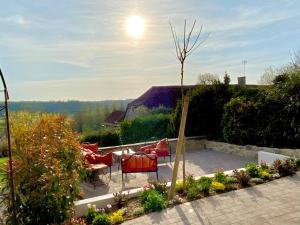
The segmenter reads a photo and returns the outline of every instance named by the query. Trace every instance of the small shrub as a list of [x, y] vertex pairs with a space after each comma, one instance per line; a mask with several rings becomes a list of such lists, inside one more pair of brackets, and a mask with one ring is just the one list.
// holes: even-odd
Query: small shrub
[[269, 171], [270, 167], [269, 166], [265, 161], [261, 161], [260, 166], [260, 168], [264, 170]]
[[208, 194], [209, 194], [210, 187], [212, 182], [212, 179], [208, 177], [206, 177], [204, 176], [200, 178], [197, 183], [197, 188], [198, 188], [200, 192], [202, 192], [207, 195]]
[[216, 192], [223, 192], [225, 189], [225, 185], [222, 183], [215, 181], [213, 181], [211, 185], [211, 189]]
[[192, 175], [188, 175], [186, 179], [186, 189], [188, 189], [192, 187], [195, 187], [196, 185], [196, 181]]
[[242, 170], [240, 171], [235, 170], [233, 171], [233, 175], [237, 180], [238, 182], [240, 187], [242, 188], [250, 186], [250, 180], [251, 178], [247, 171]]
[[197, 188], [194, 186], [190, 187], [187, 189], [187, 196], [186, 196], [189, 201], [194, 200], [197, 198], [199, 193], [198, 192]]
[[155, 181], [150, 181], [149, 183], [151, 187], [159, 193], [165, 195], [167, 195], [167, 182], [163, 180], [153, 180]]
[[257, 184], [261, 184], [265, 182], [264, 181], [262, 178], [251, 178], [250, 182], [251, 180], [251, 183]]
[[139, 208], [135, 208], [133, 211], [133, 215], [137, 217], [143, 215], [145, 212], [143, 207], [137, 207]]
[[294, 174], [296, 170], [296, 163], [292, 160], [289, 159], [285, 160], [275, 160], [273, 164], [273, 165], [275, 169], [280, 175], [281, 176], [286, 176]]
[[167, 207], [165, 196], [153, 189], [148, 189], [150, 190], [145, 190], [142, 194], [141, 198], [141, 202], [143, 205], [144, 209], [146, 212], [150, 212], [159, 211]]
[[264, 180], [269, 180], [271, 176], [270, 173], [264, 170], [261, 170], [259, 173], [259, 178], [263, 179]]
[[227, 176], [225, 180], [225, 190], [229, 190], [228, 191], [236, 189], [236, 188], [235, 184], [239, 182], [237, 180], [236, 178], [231, 176]]
[[120, 192], [113, 193], [114, 198], [114, 202], [115, 202], [118, 209], [120, 209], [124, 206], [125, 206], [128, 200], [128, 196], [129, 192], [127, 195], [124, 193], [121, 192], [123, 191], [118, 191]]
[[110, 225], [110, 217], [105, 213], [100, 213], [98, 214], [97, 214], [92, 223], [94, 225]]
[[182, 194], [185, 190], [185, 189], [184, 185], [183, 180], [177, 180], [176, 183], [175, 188], [176, 192]]
[[220, 183], [224, 183], [226, 178], [226, 175], [225, 175], [223, 170], [217, 170], [214, 175], [214, 179], [215, 181]]
[[247, 171], [251, 177], [256, 178], [254, 177], [259, 177], [259, 170], [256, 164], [252, 162], [248, 163], [245, 165], [246, 172]]
[[95, 218], [99, 213], [100, 212], [96, 210], [96, 206], [95, 205], [91, 206], [92, 205], [88, 204], [88, 211], [87, 215], [84, 216], [85, 220], [87, 223], [88, 224], [92, 224], [94, 219], [95, 219]]
[[227, 176], [225, 180], [225, 184], [231, 184], [238, 183], [238, 182], [237, 178], [231, 176]]
[[111, 224], [118, 224], [122, 223], [124, 219], [123, 220], [124, 210], [120, 209], [119, 210], [111, 214], [113, 215], [110, 216], [110, 220]]

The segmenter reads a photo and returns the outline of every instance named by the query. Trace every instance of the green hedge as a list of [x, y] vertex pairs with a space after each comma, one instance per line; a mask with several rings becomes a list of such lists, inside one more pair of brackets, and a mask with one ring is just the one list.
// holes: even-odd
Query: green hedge
[[223, 133], [225, 141], [238, 144], [250, 144], [262, 146], [281, 147], [300, 147], [300, 71], [295, 71], [292, 73], [279, 76], [275, 84], [261, 91], [256, 97], [251, 99], [244, 97], [239, 97], [231, 99], [231, 101], [225, 105], [225, 111], [223, 117]]
[[145, 117], [138, 117], [133, 120], [126, 120], [121, 123], [120, 137], [123, 144], [135, 143], [140, 142], [147, 141], [153, 139], [158, 139], [168, 137], [168, 138], [173, 137], [172, 115], [162, 114], [155, 114], [157, 115], [152, 115]]
[[119, 131], [114, 129], [112, 130], [105, 130], [107, 129], [99, 131], [94, 132], [90, 132], [83, 134], [81, 138], [81, 142], [87, 142], [94, 143], [98, 143], [100, 147], [115, 146], [119, 145], [121, 144], [119, 135]]
[[[230, 100], [232, 94], [231, 90], [229, 86], [219, 82], [214, 83], [216, 84], [210, 85], [202, 85], [197, 87], [190, 92], [190, 100], [186, 128], [186, 136], [199, 136], [204, 135], [209, 138], [218, 139], [222, 139], [222, 131], [221, 124], [224, 104]], [[180, 101], [176, 108], [174, 118], [174, 122], [177, 132], [179, 129], [181, 113], [181, 106]]]

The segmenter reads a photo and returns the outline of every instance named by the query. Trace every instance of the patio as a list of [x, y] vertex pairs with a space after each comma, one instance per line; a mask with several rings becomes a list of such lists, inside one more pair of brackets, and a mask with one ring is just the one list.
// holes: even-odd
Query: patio
[[[206, 149], [189, 149], [186, 153], [186, 169], [187, 173], [192, 175], [197, 176], [213, 173], [217, 169], [222, 168], [225, 170], [229, 170], [244, 167], [245, 163], [251, 161], [251, 160], [244, 157]], [[119, 163], [115, 162], [112, 168], [112, 175], [110, 180], [109, 177], [109, 172], [105, 175], [100, 175], [100, 179], [96, 183], [95, 189], [93, 184], [86, 182], [82, 183], [81, 187], [84, 193], [84, 198], [89, 198], [103, 195], [129, 189], [141, 187], [145, 184], [150, 180], [156, 180], [156, 173], [137, 173], [124, 175], [124, 183], [122, 186], [122, 178], [121, 167], [118, 171], [118, 164]], [[168, 158], [165, 159], [161, 158], [159, 160], [158, 171], [159, 179], [162, 179], [166, 181], [170, 181], [172, 176], [172, 168], [175, 156], [175, 152], [172, 152], [172, 163], [170, 163]], [[180, 166], [178, 177], [180, 178], [182, 177], [181, 168]]]

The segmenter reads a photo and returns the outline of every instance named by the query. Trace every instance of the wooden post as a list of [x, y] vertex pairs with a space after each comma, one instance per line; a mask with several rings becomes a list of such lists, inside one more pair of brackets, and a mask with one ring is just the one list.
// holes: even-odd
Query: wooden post
[[182, 151], [184, 146], [185, 128], [187, 115], [189, 102], [189, 97], [187, 96], [184, 97], [184, 102], [183, 106], [182, 111], [180, 126], [178, 139], [176, 147], [176, 154], [175, 159], [172, 176], [172, 180], [168, 198], [169, 200], [173, 199], [174, 195], [176, 182], [177, 178], [179, 163], [180, 159], [182, 155]]

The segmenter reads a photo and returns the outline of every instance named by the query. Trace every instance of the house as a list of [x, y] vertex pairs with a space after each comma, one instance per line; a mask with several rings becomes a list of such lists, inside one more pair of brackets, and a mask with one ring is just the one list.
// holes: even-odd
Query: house
[[114, 111], [108, 115], [103, 124], [105, 126], [118, 126], [118, 123], [122, 121], [123, 121], [125, 113], [126, 112], [122, 111], [121, 111], [118, 110]]
[[[124, 119], [132, 119], [136, 117], [137, 113], [137, 109], [142, 106], [144, 106], [150, 109], [156, 108], [162, 106], [166, 107], [167, 108], [175, 108], [179, 99], [181, 99], [181, 86], [153, 86], [142, 95], [140, 97], [129, 103], [127, 107], [125, 112]], [[184, 92], [195, 87], [195, 85], [187, 85], [189, 86], [184, 86]]]

